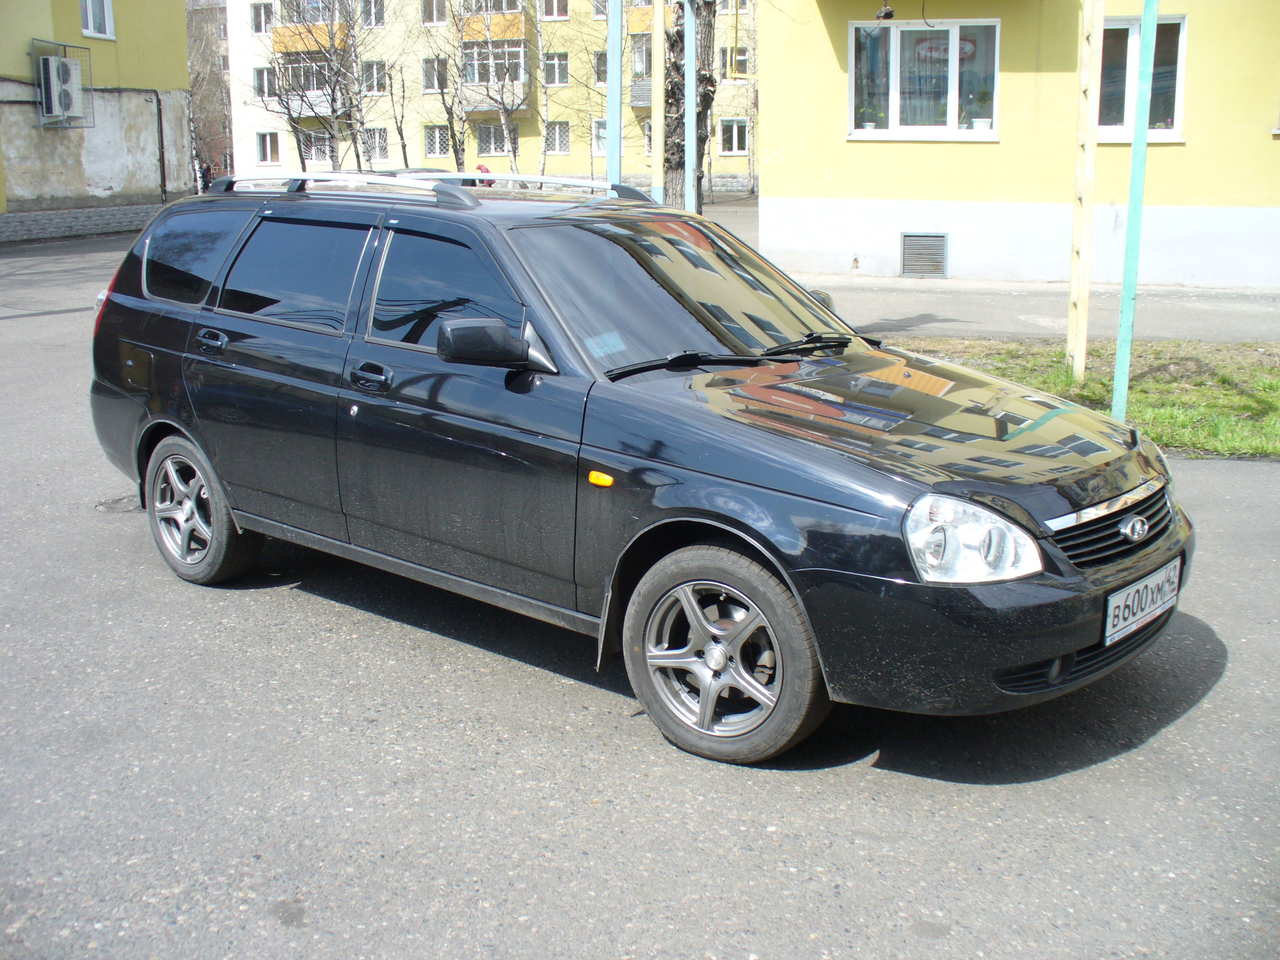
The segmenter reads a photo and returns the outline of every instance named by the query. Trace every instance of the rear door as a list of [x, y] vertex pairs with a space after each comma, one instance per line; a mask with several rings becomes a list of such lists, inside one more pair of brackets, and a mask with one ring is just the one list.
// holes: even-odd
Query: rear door
[[184, 368], [189, 394], [212, 460], [237, 510], [343, 541], [348, 539], [339, 497], [335, 455], [336, 398], [353, 322], [352, 294], [369, 258], [377, 215], [313, 201], [284, 199], [264, 210], [228, 270], [212, 311], [206, 312], [191, 333]]
[[579, 376], [536, 373], [443, 362], [434, 350], [439, 323], [450, 317], [501, 317], [518, 331], [529, 313], [482, 239], [468, 228], [449, 221], [403, 215], [390, 224], [376, 270], [376, 290], [348, 356], [342, 387], [338, 427], [339, 475], [352, 543], [423, 566], [560, 606], [574, 606], [573, 560], [578, 449], [588, 380]]

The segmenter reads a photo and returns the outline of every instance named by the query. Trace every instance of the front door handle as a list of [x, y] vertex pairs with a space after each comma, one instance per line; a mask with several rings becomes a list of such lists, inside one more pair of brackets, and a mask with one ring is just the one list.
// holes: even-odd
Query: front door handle
[[229, 342], [226, 334], [215, 329], [204, 328], [197, 333], [196, 340], [203, 353], [219, 353], [223, 351]]
[[352, 381], [358, 388], [370, 392], [385, 392], [390, 388], [392, 380], [392, 371], [388, 368], [374, 362], [364, 362], [352, 370], [350, 377]]

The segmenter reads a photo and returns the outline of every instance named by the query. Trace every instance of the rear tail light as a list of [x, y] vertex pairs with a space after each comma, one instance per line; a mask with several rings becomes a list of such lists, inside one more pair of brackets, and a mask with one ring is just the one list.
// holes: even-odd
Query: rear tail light
[[114, 291], [117, 281], [119, 277], [120, 269], [118, 268], [107, 288], [99, 292], [97, 299], [97, 309], [94, 328], [94, 337], [98, 335], [101, 325], [106, 305]]

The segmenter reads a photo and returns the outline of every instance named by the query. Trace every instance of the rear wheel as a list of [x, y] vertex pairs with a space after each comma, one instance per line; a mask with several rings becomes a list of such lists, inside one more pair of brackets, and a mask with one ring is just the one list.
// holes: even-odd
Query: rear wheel
[[179, 577], [200, 584], [217, 583], [242, 573], [254, 562], [263, 540], [259, 534], [238, 532], [211, 466], [198, 448], [184, 438], [174, 436], [162, 440], [155, 449], [148, 464], [146, 485], [148, 517], [154, 538], [163, 558]]
[[746, 763], [763, 761], [788, 749], [813, 732], [830, 708], [810, 628], [795, 596], [775, 575], [747, 556], [725, 548], [701, 545], [677, 550], [653, 565], [632, 593], [624, 623], [624, 659], [633, 689], [662, 733], [680, 748], [719, 761]]

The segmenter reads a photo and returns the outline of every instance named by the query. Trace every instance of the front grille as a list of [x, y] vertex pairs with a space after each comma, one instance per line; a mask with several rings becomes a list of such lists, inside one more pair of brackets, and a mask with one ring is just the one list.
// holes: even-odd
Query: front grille
[[[1053, 541], [1077, 568], [1090, 568], [1118, 561], [1134, 554], [1157, 542], [1172, 525], [1173, 515], [1166, 489], [1161, 489], [1129, 509], [1118, 512], [1062, 530], [1053, 536]], [[1143, 540], [1135, 543], [1120, 533], [1121, 520], [1134, 514], [1142, 515], [1148, 523], [1149, 533]]]
[[1104, 646], [1101, 641], [1089, 647], [1055, 658], [1022, 665], [997, 672], [993, 678], [998, 687], [1010, 693], [1029, 694], [1047, 691], [1073, 684], [1103, 671], [1143, 649], [1159, 634], [1175, 612], [1171, 609], [1143, 628], [1109, 646]]

